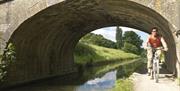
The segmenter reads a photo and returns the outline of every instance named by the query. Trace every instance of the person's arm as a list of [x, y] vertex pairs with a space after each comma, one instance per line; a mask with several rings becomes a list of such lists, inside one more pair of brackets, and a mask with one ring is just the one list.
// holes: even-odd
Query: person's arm
[[149, 36], [144, 44], [144, 49], [148, 49], [149, 42], [149, 38], [150, 38]]
[[168, 51], [167, 43], [165, 41], [163, 37], [161, 37], [161, 42], [164, 49], [163, 48], [164, 51]]

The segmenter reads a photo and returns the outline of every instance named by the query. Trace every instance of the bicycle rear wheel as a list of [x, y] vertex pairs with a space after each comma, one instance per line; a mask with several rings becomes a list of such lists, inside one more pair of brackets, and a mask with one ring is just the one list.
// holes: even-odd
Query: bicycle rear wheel
[[154, 73], [155, 77], [155, 82], [158, 83], [159, 81], [159, 65], [157, 61], [155, 65], [156, 66], [155, 69], [155, 75]]

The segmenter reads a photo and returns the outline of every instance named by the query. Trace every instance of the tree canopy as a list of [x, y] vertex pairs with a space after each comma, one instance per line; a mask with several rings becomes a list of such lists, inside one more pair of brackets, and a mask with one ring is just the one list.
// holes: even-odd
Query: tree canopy
[[123, 50], [127, 52], [131, 52], [137, 54], [141, 54], [142, 48], [141, 48], [143, 41], [144, 40], [141, 40], [140, 36], [133, 31], [126, 31], [123, 36], [123, 40], [124, 44]]
[[123, 32], [121, 28], [118, 26], [117, 25], [116, 32], [116, 41], [117, 49], [121, 49], [123, 46], [123, 39], [122, 32]]
[[116, 43], [103, 37], [102, 35], [98, 34], [88, 33], [90, 34], [88, 34], [81, 39], [80, 41], [85, 43], [89, 43], [101, 46], [109, 48], [113, 48], [116, 49]]

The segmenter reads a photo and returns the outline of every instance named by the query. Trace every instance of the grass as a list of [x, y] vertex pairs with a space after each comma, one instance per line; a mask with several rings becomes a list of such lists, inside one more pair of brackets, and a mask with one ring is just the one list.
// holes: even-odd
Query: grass
[[121, 75], [122, 73], [123, 72], [117, 73], [117, 79], [115, 85], [115, 87], [111, 90], [114, 91], [134, 91], [133, 88], [134, 85], [131, 79], [128, 78], [133, 72], [143, 65], [143, 61], [142, 60], [140, 61], [141, 60], [138, 61], [138, 60], [133, 63], [127, 64], [128, 65], [123, 65], [124, 67], [123, 66], [125, 73], [126, 76], [122, 78], [118, 78], [118, 74]]
[[133, 82], [129, 79], [118, 79], [116, 82], [115, 86], [112, 91], [133, 91]]
[[75, 57], [75, 63], [80, 64], [85, 64], [89, 62], [95, 62], [93, 63], [100, 62], [110, 60], [115, 61], [112, 59], [123, 59], [120, 61], [127, 59], [132, 59], [137, 58], [140, 56], [131, 53], [127, 53], [121, 50], [114, 49], [108, 48], [103, 47], [91, 44], [89, 44], [79, 43], [76, 48], [75, 50], [75, 54], [74, 59]]
[[[130, 61], [127, 59], [133, 59], [141, 57], [139, 56], [131, 53], [127, 53], [121, 50], [114, 49], [108, 48], [103, 47], [91, 44], [89, 44], [79, 43], [76, 48], [75, 50], [75, 54], [74, 59], [75, 57], [75, 63], [84, 65], [85, 64], [89, 63], [87, 62], [97, 63], [111, 61], [117, 61], [121, 62], [122, 61], [126, 63]], [[133, 91], [133, 84], [131, 80], [125, 77], [125, 78], [117, 80], [115, 86], [112, 90], [113, 91]], [[102, 69], [102, 67], [98, 67], [96, 68], [101, 70], [99, 70], [94, 72], [93, 74], [98, 75], [98, 74], [100, 75], [110, 70], [113, 70], [120, 67], [123, 63], [115, 63], [117, 64], [104, 65]], [[132, 63], [125, 65], [121, 66], [123, 70], [124, 74], [128, 75], [136, 69], [139, 64], [140, 61], [136, 61], [136, 63]], [[121, 72], [119, 70], [118, 72], [120, 72], [118, 75], [121, 76]]]

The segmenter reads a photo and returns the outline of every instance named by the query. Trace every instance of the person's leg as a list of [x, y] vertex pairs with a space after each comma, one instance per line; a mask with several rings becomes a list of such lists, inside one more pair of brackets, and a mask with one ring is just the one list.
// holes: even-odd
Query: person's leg
[[155, 51], [157, 52], [159, 59], [160, 59], [162, 51], [160, 50]]
[[162, 50], [158, 50], [155, 52], [157, 52], [159, 59], [159, 63], [160, 67], [161, 67], [163, 63], [162, 62], [162, 57], [161, 59], [162, 55]]
[[148, 75], [150, 75], [152, 68], [152, 55], [153, 57], [152, 49], [148, 49], [147, 52], [147, 60], [148, 58], [147, 63]]

